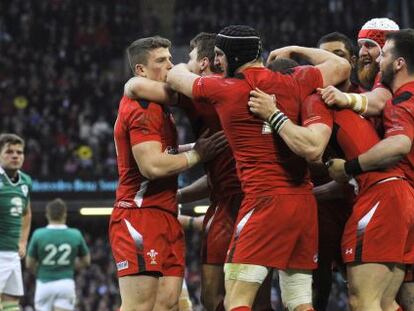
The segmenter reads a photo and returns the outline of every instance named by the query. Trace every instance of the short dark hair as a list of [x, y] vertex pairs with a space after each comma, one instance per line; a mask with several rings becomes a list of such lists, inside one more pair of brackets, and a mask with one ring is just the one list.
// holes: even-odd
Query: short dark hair
[[222, 71], [214, 65], [215, 53], [214, 48], [215, 46], [215, 42], [217, 34], [211, 33], [201, 32], [193, 38], [190, 42], [190, 51], [197, 48], [197, 62], [205, 57], [209, 58], [209, 66], [211, 71], [215, 73], [219, 73]]
[[392, 50], [392, 54], [393, 54], [395, 58], [402, 57], [405, 61], [407, 65], [407, 70], [409, 74], [414, 74], [414, 29], [405, 29], [398, 31], [390, 32], [386, 34], [386, 40], [391, 40], [394, 42], [394, 46]]
[[46, 213], [49, 219], [54, 221], [58, 221], [62, 220], [65, 214], [66, 214], [67, 208], [66, 204], [62, 199], [58, 198], [49, 202], [46, 206]]
[[135, 64], [142, 64], [146, 65], [148, 60], [148, 53], [152, 50], [159, 48], [171, 48], [171, 43], [168, 39], [158, 36], [142, 38], [133, 42], [128, 46], [127, 51], [128, 58], [131, 68], [134, 73]]
[[289, 73], [289, 70], [290, 72], [292, 68], [299, 66], [299, 63], [292, 59], [288, 58], [277, 58], [274, 60], [268, 64], [267, 63], [267, 68], [273, 71], [274, 72]]
[[345, 49], [349, 52], [350, 56], [358, 55], [357, 54], [357, 50], [355, 46], [350, 38], [344, 34], [339, 32], [333, 32], [325, 35], [320, 38], [317, 44], [317, 47], [320, 47], [321, 44], [331, 42], [338, 41], [343, 43], [345, 47]]
[[23, 146], [23, 148], [25, 144], [24, 139], [17, 135], [12, 133], [3, 133], [5, 134], [0, 134], [0, 151], [4, 150], [3, 149], [7, 144], [16, 145], [18, 144]]

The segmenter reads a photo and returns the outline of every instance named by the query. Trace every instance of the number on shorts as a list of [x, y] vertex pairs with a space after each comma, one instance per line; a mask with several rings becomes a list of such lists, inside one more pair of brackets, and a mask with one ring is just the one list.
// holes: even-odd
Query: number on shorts
[[70, 256], [72, 249], [70, 245], [66, 243], [65, 243], [58, 246], [57, 246], [53, 244], [47, 244], [44, 249], [47, 253], [46, 257], [42, 260], [42, 264], [45, 265], [66, 265], [70, 264], [69, 256]]

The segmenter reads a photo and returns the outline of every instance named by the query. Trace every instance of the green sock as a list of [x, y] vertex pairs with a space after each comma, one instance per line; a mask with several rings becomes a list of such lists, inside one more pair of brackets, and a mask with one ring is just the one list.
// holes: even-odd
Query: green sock
[[7, 311], [20, 311], [19, 304], [18, 302], [8, 302], [6, 301], [1, 303], [2, 307], [0, 310]]

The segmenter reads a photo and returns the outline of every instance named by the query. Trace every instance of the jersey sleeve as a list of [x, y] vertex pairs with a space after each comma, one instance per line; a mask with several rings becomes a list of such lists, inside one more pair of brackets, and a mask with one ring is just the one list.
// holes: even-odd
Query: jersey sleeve
[[35, 231], [32, 236], [29, 243], [28, 250], [28, 256], [29, 256], [33, 258], [38, 259], [38, 255], [37, 248], [38, 246], [37, 231]]
[[209, 99], [217, 99], [218, 94], [220, 93], [221, 87], [221, 83], [224, 79], [220, 77], [214, 76], [203, 76], [198, 78], [194, 81], [192, 90], [193, 100], [203, 102]]
[[408, 136], [412, 141], [414, 137], [414, 106], [412, 102], [405, 102], [397, 105], [393, 105], [391, 101], [388, 101], [384, 110], [383, 119], [385, 130], [385, 137], [393, 136], [398, 135], [403, 135]]
[[76, 254], [80, 257], [86, 256], [89, 252], [89, 249], [84, 238], [83, 237], [80, 231], [78, 231], [80, 240], [80, 242], [78, 250], [78, 254]]
[[[153, 107], [149, 107], [146, 109], [136, 109], [132, 111], [130, 116], [127, 122], [128, 122], [129, 133], [131, 146], [144, 142], [149, 141], [156, 141], [161, 142], [162, 111], [161, 108], [158, 110]], [[154, 103], [149, 105], [155, 105]]]
[[319, 94], [315, 93], [307, 97], [303, 102], [301, 107], [301, 111], [302, 125], [307, 126], [314, 124], [321, 123], [326, 125], [331, 128], [333, 127], [333, 118], [331, 110], [328, 109], [322, 100]]
[[296, 82], [297, 92], [299, 93], [299, 97], [302, 103], [306, 97], [314, 92], [316, 88], [319, 88], [323, 86], [323, 80], [322, 75], [319, 69], [313, 66], [301, 66], [296, 68], [292, 75]]

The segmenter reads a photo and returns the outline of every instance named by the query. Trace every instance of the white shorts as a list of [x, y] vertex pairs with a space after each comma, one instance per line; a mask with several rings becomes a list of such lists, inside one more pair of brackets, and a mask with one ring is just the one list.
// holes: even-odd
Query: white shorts
[[21, 267], [21, 260], [17, 252], [9, 251], [0, 251], [0, 293], [1, 293], [13, 296], [24, 296], [23, 281]]
[[52, 311], [54, 307], [61, 308], [67, 310], [74, 310], [76, 297], [75, 290], [75, 284], [73, 279], [64, 279], [60, 280], [47, 282], [36, 281], [35, 302], [35, 311]]

